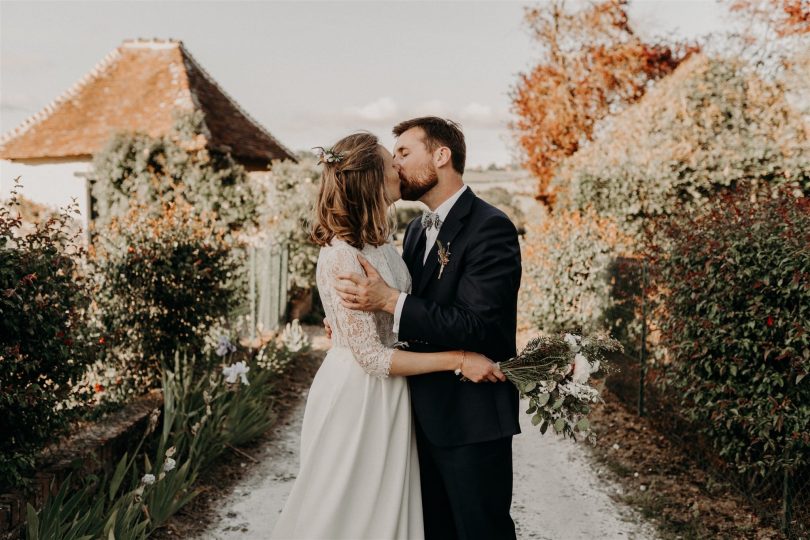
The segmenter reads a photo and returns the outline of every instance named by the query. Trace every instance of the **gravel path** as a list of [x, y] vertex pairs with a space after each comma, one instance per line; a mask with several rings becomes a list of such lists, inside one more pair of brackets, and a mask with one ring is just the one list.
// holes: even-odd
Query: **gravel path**
[[[522, 415], [524, 433], [514, 439], [515, 485], [512, 512], [520, 539], [652, 539], [656, 537], [652, 527], [646, 524], [630, 509], [619, 505], [611, 499], [609, 493], [619, 488], [600, 478], [586, 455], [585, 449], [568, 441], [564, 441], [549, 433], [542, 437], [530, 424], [528, 415]], [[255, 457], [260, 461], [253, 473], [236, 486], [217, 511], [218, 515], [211, 529], [197, 538], [203, 540], [266, 539], [270, 533], [297, 474], [299, 435], [304, 410], [305, 394], [282, 424], [277, 425], [270, 441]]]

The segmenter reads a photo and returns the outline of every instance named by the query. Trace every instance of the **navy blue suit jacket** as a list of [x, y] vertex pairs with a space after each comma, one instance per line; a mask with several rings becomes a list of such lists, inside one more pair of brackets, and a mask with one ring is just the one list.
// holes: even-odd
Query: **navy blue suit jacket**
[[[482, 353], [494, 361], [506, 360], [516, 355], [517, 299], [521, 276], [521, 258], [517, 232], [509, 218], [501, 211], [480, 199], [468, 188], [454, 204], [439, 232], [438, 239], [450, 252], [449, 260], [439, 279], [438, 245], [427, 246], [420, 218], [412, 220], [406, 230], [403, 245], [403, 256], [413, 279], [412, 293], [407, 297], [401, 314], [398, 339], [409, 343], [411, 351], [422, 352], [462, 349]], [[430, 442], [438, 446], [452, 446], [494, 440], [519, 433], [518, 410], [518, 391], [512, 383], [463, 382], [451, 371], [408, 377], [415, 417]], [[430, 251], [423, 266], [424, 250]]]

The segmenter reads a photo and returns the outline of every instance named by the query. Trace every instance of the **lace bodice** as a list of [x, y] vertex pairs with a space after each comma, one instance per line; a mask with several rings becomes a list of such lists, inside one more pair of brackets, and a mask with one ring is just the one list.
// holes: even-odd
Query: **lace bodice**
[[322, 248], [319, 255], [316, 274], [318, 288], [327, 318], [331, 325], [333, 346], [349, 348], [357, 361], [368, 374], [382, 378], [387, 378], [390, 368], [391, 360], [397, 338], [393, 331], [393, 315], [384, 312], [370, 313], [347, 309], [342, 304], [335, 288], [338, 274], [349, 272], [365, 274], [357, 258], [357, 254], [362, 254], [377, 270], [388, 285], [404, 292], [411, 292], [411, 277], [403, 260], [391, 242], [379, 247], [367, 245], [360, 251], [341, 240], [334, 239], [330, 245]]

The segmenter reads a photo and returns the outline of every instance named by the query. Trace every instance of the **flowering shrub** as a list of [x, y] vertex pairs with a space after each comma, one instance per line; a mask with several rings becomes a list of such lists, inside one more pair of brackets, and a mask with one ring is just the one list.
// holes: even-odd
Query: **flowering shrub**
[[798, 193], [810, 194], [810, 132], [797, 111], [792, 108], [781, 86], [766, 82], [746, 70], [740, 61], [715, 59], [695, 54], [669, 76], [661, 81], [636, 104], [617, 116], [599, 138], [563, 163], [552, 182], [552, 190], [559, 195], [559, 205], [572, 210], [593, 207], [600, 216], [612, 219], [621, 230], [635, 239], [640, 249], [646, 225], [653, 225], [655, 217], [676, 214], [702, 207], [714, 200], [714, 195], [737, 186], [751, 191], [765, 185], [774, 190], [785, 184]]
[[655, 314], [663, 342], [671, 356], [667, 381], [681, 400], [684, 412], [703, 431], [721, 455], [741, 471], [763, 475], [810, 465], [810, 332], [810, 201], [783, 189], [776, 198], [765, 197], [752, 202], [747, 195], [725, 196], [705, 212], [670, 220], [662, 229], [666, 243], [653, 246], [654, 282], [659, 299]]
[[197, 215], [190, 206], [180, 203], [165, 206], [162, 215], [156, 216], [136, 208], [120, 219], [114, 218], [107, 233], [95, 246], [92, 262], [98, 281], [97, 306], [99, 319], [108, 343], [108, 362], [120, 361], [142, 377], [146, 388], [158, 385], [161, 360], [179, 350], [197, 354], [204, 349], [207, 328], [227, 315], [236, 303], [237, 287], [234, 283], [237, 264], [221, 230], [213, 227], [204, 215]]
[[19, 230], [22, 224], [18, 211], [19, 199], [15, 188], [7, 204], [0, 207], [0, 434], [0, 491], [7, 485], [17, 484], [33, 464], [33, 453], [68, 425], [70, 412], [56, 407], [70, 392], [70, 381], [80, 376], [86, 365], [92, 361], [95, 347], [88, 342], [86, 323], [90, 294], [80, 267], [83, 249], [78, 238], [71, 233], [71, 214], [78, 213], [75, 204], [24, 231]]
[[532, 325], [548, 333], [576, 329], [590, 331], [610, 326], [606, 318], [606, 313], [612, 306], [614, 302], [610, 295], [611, 287], [608, 277], [613, 259], [621, 251], [623, 238], [616, 227], [608, 220], [600, 218], [591, 211], [579, 212], [558, 211], [554, 213], [552, 218], [529, 227], [524, 244], [524, 277], [521, 289], [521, 303], [524, 314]]

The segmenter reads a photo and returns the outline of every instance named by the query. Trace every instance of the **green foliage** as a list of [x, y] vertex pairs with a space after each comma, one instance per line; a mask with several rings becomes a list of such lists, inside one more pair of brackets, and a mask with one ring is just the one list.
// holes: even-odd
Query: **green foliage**
[[202, 112], [177, 117], [172, 134], [162, 137], [153, 137], [143, 134], [120, 133], [114, 136], [103, 150], [94, 156], [91, 175], [92, 195], [95, 199], [98, 215], [94, 225], [102, 230], [114, 217], [124, 215], [132, 205], [148, 206], [154, 214], [160, 214], [165, 204], [183, 201], [189, 203], [199, 212], [210, 214], [218, 225], [232, 231], [240, 230], [247, 224], [255, 223], [257, 207], [264, 195], [259, 186], [251, 182], [243, 167], [234, 161], [228, 153], [205, 147], [205, 140], [202, 134]]
[[234, 281], [238, 264], [222, 234], [185, 204], [164, 207], [162, 215], [154, 215], [150, 210], [134, 209], [121, 219], [113, 219], [105, 236], [99, 238], [91, 263], [98, 281], [96, 301], [98, 316], [107, 344], [108, 363], [120, 362], [142, 380], [145, 389], [160, 383], [159, 370], [162, 359], [178, 350], [198, 353], [204, 349], [207, 329], [228, 315], [237, 302], [238, 288]]
[[746, 192], [722, 198], [708, 210], [691, 217], [683, 216], [669, 220], [662, 230], [666, 242], [655, 246], [654, 282], [660, 296], [655, 319], [670, 357], [668, 383], [682, 402], [683, 410], [707, 436], [721, 455], [741, 471], [761, 476], [778, 474], [810, 465], [810, 330], [810, 205], [806, 197], [797, 198], [785, 189], [775, 198], [768, 196], [752, 202]]
[[259, 234], [267, 236], [266, 240], [288, 243], [289, 248], [289, 289], [309, 289], [315, 287], [315, 269], [319, 251], [318, 246], [311, 242], [309, 234], [321, 176], [321, 172], [315, 156], [309, 153], [298, 154], [298, 163], [288, 160], [275, 160], [267, 175], [263, 180], [268, 196], [265, 204], [260, 207]]
[[597, 141], [579, 151], [561, 167], [552, 183], [563, 208], [580, 209], [592, 206], [600, 216], [613, 219], [622, 231], [634, 237], [640, 246], [645, 226], [656, 216], [676, 214], [698, 208], [709, 202], [714, 194], [734, 187], [753, 191], [764, 185], [773, 190], [785, 184], [797, 192], [810, 193], [810, 135], [799, 114], [791, 108], [781, 86], [764, 82], [737, 61], [716, 59], [696, 54], [645, 95], [640, 102], [613, 119]]
[[86, 325], [87, 309], [91, 299], [81, 268], [82, 247], [79, 238], [71, 232], [71, 213], [78, 213], [75, 204], [24, 231], [19, 215], [18, 182], [7, 204], [0, 207], [0, 434], [0, 491], [7, 486], [19, 484], [33, 466], [33, 455], [38, 449], [66, 427], [72, 412], [60, 406], [70, 392], [70, 381], [79, 377], [87, 364], [93, 360], [94, 348], [89, 342]]
[[[200, 493], [193, 487], [200, 472], [204, 470], [230, 446], [251, 441], [266, 431], [275, 419], [271, 404], [274, 386], [271, 382], [273, 372], [257, 368], [250, 351], [237, 349], [228, 355], [199, 360], [177, 352], [169, 365], [164, 366], [162, 382], [164, 399], [161, 428], [155, 438], [152, 434], [159, 422], [160, 410], [153, 411], [144, 438], [134, 451], [123, 456], [112, 473], [99, 478], [93, 475], [86, 477], [77, 485], [68, 478], [55, 496], [49, 498], [39, 512], [29, 505], [26, 532], [28, 540], [57, 538], [78, 540], [102, 538], [146, 539]], [[252, 369], [248, 385], [225, 383], [219, 366], [210, 371], [200, 370], [199, 365], [211, 368], [220, 362], [234, 361], [238, 357], [249, 363]]]
[[610, 324], [606, 317], [606, 312], [615, 306], [615, 301], [611, 296], [610, 270], [616, 254], [621, 251], [623, 238], [609, 221], [598, 217], [593, 211], [579, 212], [560, 211], [538, 225], [529, 227], [523, 252], [525, 277], [521, 291], [521, 305], [531, 324], [549, 333], [577, 329], [587, 332], [607, 328]]

